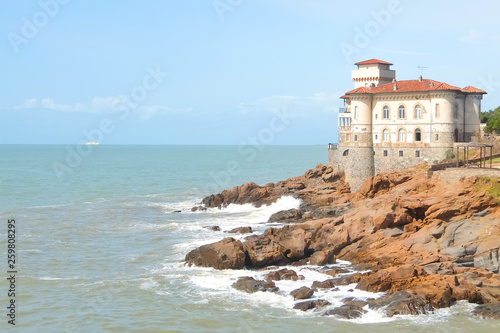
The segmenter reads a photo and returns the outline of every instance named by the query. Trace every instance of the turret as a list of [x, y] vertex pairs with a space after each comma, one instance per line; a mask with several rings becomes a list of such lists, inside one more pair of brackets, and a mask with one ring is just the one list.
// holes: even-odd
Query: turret
[[375, 59], [368, 60], [356, 63], [358, 69], [352, 71], [352, 79], [355, 84], [355, 88], [361, 87], [365, 87], [369, 88], [390, 83], [395, 79], [395, 71], [390, 69], [391, 63]]

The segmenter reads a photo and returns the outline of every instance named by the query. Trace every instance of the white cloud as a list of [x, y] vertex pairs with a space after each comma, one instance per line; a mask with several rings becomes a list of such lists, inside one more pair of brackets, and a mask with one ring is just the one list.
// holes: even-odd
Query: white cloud
[[33, 108], [38, 107], [38, 101], [34, 98], [33, 98], [26, 100], [24, 103], [18, 106], [15, 106], [12, 108], [16, 110], [21, 109], [29, 109]]
[[93, 98], [93, 99], [90, 104], [91, 108], [95, 112], [105, 112], [111, 110], [115, 110], [116, 107], [121, 103], [125, 103], [127, 98], [123, 95], [118, 95], [116, 96], [100, 97], [98, 96]]
[[160, 105], [144, 106], [139, 106], [135, 103], [130, 102], [125, 95], [117, 95], [115, 96], [102, 97], [98, 96], [94, 97], [89, 103], [61, 104], [56, 102], [51, 98], [44, 98], [40, 100], [33, 98], [28, 99], [21, 104], [13, 107], [14, 110], [38, 109], [47, 110], [54, 110], [64, 112], [77, 112], [100, 113], [110, 113], [127, 109], [139, 115], [141, 119], [146, 120], [155, 115], [172, 113], [173, 112], [182, 112], [187, 111], [191, 113], [192, 109], [182, 110], [174, 110]]
[[467, 43], [475, 42], [479, 40], [480, 34], [475, 30], [471, 30], [466, 34], [464, 35], [459, 38], [459, 41]]

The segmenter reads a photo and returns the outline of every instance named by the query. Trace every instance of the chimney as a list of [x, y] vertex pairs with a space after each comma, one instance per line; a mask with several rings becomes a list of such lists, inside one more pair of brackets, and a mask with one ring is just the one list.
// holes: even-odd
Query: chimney
[[420, 75], [419, 78], [419, 82], [422, 82], [422, 75]]
[[396, 79], [394, 77], [392, 81], [394, 84], [396, 81]]
[[393, 90], [396, 90], [394, 91], [398, 90], [398, 87], [396, 83], [393, 88]]

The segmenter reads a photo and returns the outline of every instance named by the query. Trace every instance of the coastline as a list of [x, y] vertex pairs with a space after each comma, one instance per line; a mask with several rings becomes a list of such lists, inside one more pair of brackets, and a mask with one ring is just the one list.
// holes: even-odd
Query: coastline
[[331, 279], [327, 285], [305, 286], [304, 309], [321, 311], [325, 306], [318, 297], [311, 298], [310, 291], [321, 289], [335, 289], [336, 285], [357, 283], [356, 289], [387, 295], [370, 303], [348, 303], [321, 313], [349, 318], [363, 313], [365, 307], [382, 308], [388, 317], [397, 314], [426, 314], [434, 309], [448, 307], [461, 300], [484, 305], [476, 307], [475, 312], [482, 317], [499, 318], [500, 278], [498, 271], [498, 246], [500, 242], [500, 215], [497, 198], [487, 193], [488, 182], [498, 181], [475, 177], [465, 179], [451, 185], [436, 178], [425, 179], [426, 166], [422, 165], [395, 172], [381, 174], [366, 180], [356, 193], [351, 193], [341, 174], [326, 166], [320, 165], [301, 176], [262, 186], [252, 183], [247, 183], [205, 198], [197, 209], [220, 207], [235, 204], [269, 205], [283, 196], [291, 196], [303, 200], [300, 209], [279, 212], [270, 218], [286, 225], [281, 228], [268, 228], [262, 235], [252, 234], [241, 241], [228, 237], [218, 242], [201, 246], [186, 254], [186, 264], [221, 269], [239, 269], [244, 267], [255, 270], [278, 266], [280, 274], [268, 277], [263, 281], [248, 279], [232, 286], [247, 291], [276, 291], [273, 281], [281, 279], [287, 266], [305, 264], [328, 267], [338, 259], [348, 261], [370, 271]]

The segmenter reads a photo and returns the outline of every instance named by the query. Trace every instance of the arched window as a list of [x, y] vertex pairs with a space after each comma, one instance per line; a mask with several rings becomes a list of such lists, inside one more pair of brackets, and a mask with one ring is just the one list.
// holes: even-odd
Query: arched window
[[401, 128], [400, 130], [399, 128], [398, 135], [398, 141], [403, 142], [405, 141], [405, 130]]
[[415, 110], [415, 119], [421, 119], [422, 117], [422, 110], [420, 105], [416, 105]]
[[389, 140], [389, 132], [386, 128], [383, 132], [383, 140], [384, 142], [388, 142]]
[[343, 152], [343, 156], [348, 156], [349, 154], [349, 149], [348, 149]]
[[405, 117], [405, 109], [404, 105], [400, 105], [399, 107], [399, 111], [398, 115], [400, 119], [404, 119]]
[[420, 129], [418, 127], [415, 131], [415, 142], [421, 142], [422, 140], [422, 134]]
[[390, 113], [389, 108], [388, 106], [384, 106], [383, 109], [383, 119], [389, 119], [390, 117]]

